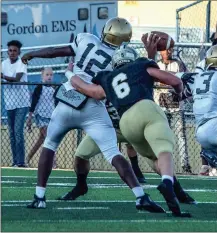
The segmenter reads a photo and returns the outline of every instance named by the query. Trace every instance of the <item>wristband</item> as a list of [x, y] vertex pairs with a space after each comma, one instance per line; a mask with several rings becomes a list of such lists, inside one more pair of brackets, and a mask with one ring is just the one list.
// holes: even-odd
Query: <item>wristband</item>
[[75, 75], [72, 71], [68, 70], [65, 72], [65, 76], [66, 76], [69, 81], [73, 75], [74, 77]]

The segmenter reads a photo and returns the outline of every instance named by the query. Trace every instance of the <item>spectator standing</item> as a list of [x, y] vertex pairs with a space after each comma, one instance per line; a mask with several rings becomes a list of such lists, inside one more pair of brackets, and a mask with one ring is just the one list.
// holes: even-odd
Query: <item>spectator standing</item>
[[[45, 85], [39, 84], [34, 90], [32, 97], [32, 100], [29, 115], [27, 121], [27, 127], [29, 132], [31, 132], [33, 113], [34, 113], [35, 120], [36, 124], [39, 129], [39, 136], [35, 144], [30, 151], [27, 157], [27, 163], [28, 165], [30, 161], [42, 144], [43, 143], [46, 136], [47, 130], [48, 125], [53, 111], [55, 107], [55, 101], [53, 96], [55, 91], [53, 87], [50, 85]], [[52, 68], [46, 67], [48, 68], [43, 68], [41, 75], [43, 83], [48, 84], [52, 82], [53, 80], [53, 72]], [[54, 160], [54, 167], [56, 166], [56, 162]]]
[[[177, 134], [179, 142], [178, 143], [179, 148], [179, 152], [181, 156], [181, 161], [183, 172], [187, 172], [191, 173], [191, 167], [189, 161], [187, 145], [186, 132], [186, 118], [185, 111], [187, 111], [191, 110], [192, 106], [192, 98], [190, 99], [183, 101], [180, 102], [180, 107], [179, 116], [180, 120], [177, 120], [176, 125]], [[174, 52], [173, 48], [170, 48], [170, 49], [163, 51], [160, 52], [161, 56], [161, 60], [157, 63], [160, 69], [166, 71], [168, 71], [174, 74], [180, 72], [185, 72], [188, 70], [187, 69], [183, 63], [183, 62], [177, 59], [173, 58], [173, 52]], [[168, 118], [169, 123], [171, 124], [171, 122], [172, 114], [166, 108], [165, 112]]]
[[185, 72], [186, 70], [185, 66], [183, 64], [180, 60], [176, 59], [175, 59], [172, 57], [174, 49], [172, 48], [169, 49], [164, 51], [159, 52], [162, 58], [158, 63], [157, 63], [160, 69], [163, 70], [168, 71], [174, 73], [181, 72]]
[[12, 166], [17, 167], [25, 167], [25, 156], [24, 133], [24, 126], [26, 117], [30, 104], [30, 95], [29, 90], [27, 85], [20, 85], [12, 84], [15, 82], [27, 82], [27, 65], [23, 64], [19, 56], [20, 54], [20, 50], [22, 46], [21, 41], [13, 40], [7, 43], [8, 49], [8, 58], [2, 62], [2, 72], [1, 77], [3, 80], [11, 83], [11, 85], [9, 84], [4, 86], [4, 98], [5, 106], [7, 113], [7, 118], [9, 130], [11, 147], [13, 157], [13, 161]]

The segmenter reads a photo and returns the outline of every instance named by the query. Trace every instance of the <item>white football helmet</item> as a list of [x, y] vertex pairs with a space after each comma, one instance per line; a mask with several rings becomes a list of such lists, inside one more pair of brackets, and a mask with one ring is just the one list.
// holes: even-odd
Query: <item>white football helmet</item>
[[116, 68], [127, 63], [135, 61], [139, 56], [135, 49], [132, 48], [126, 45], [128, 44], [125, 43], [120, 46], [120, 47], [116, 49], [112, 57], [112, 66], [114, 70]]

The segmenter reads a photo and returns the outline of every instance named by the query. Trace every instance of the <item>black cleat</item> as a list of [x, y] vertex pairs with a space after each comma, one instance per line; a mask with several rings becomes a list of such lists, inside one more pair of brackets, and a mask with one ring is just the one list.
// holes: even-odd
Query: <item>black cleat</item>
[[217, 168], [217, 153], [211, 150], [207, 150], [203, 149], [201, 152], [201, 154], [200, 154], [202, 158], [204, 158], [212, 168]]
[[189, 204], [197, 204], [197, 203], [188, 193], [183, 190], [179, 183], [176, 183], [174, 186], [174, 190], [175, 194], [178, 199], [178, 200], [180, 203]]
[[28, 204], [27, 207], [27, 208], [38, 209], [45, 209], [46, 207], [46, 200], [45, 195], [43, 198], [39, 198], [35, 193], [34, 196], [34, 201], [33, 199], [32, 203]]
[[144, 176], [142, 177], [137, 177], [138, 180], [140, 184], [144, 184], [147, 183], [147, 182]]
[[181, 217], [182, 215], [180, 208], [178, 199], [177, 198], [174, 193], [167, 189], [166, 184], [162, 183], [157, 187], [157, 188], [163, 196], [164, 198], [165, 199], [170, 211], [172, 211], [172, 212], [174, 216], [178, 216]]
[[139, 197], [137, 199], [136, 204], [136, 208], [139, 210], [145, 210], [150, 212], [159, 213], [165, 213], [165, 211], [161, 206], [157, 204], [152, 200], [151, 199], [148, 194], [143, 195], [145, 196]]
[[56, 199], [59, 200], [66, 200], [64, 201], [70, 200], [74, 200], [78, 198], [79, 196], [83, 196], [84, 195], [88, 192], [88, 188], [87, 186], [82, 188], [76, 185], [72, 190], [72, 191], [69, 192], [58, 198]]

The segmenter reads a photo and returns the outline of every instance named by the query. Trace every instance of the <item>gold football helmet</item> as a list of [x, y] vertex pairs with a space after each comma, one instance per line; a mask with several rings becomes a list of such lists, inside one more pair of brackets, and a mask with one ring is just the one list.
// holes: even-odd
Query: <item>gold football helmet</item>
[[132, 27], [130, 23], [125, 19], [124, 18], [114, 17], [116, 18], [111, 18], [111, 19], [107, 21], [102, 31], [102, 35], [101, 40], [106, 43], [112, 46], [116, 46], [115, 47], [119, 46], [124, 42], [130, 42], [130, 40], [132, 36]]
[[206, 59], [206, 67], [211, 68], [217, 68], [217, 45], [216, 45], [214, 46], [213, 46], [207, 51], [205, 61]]

